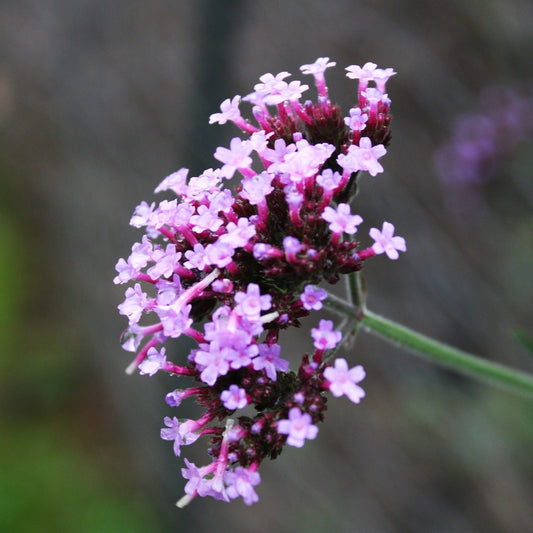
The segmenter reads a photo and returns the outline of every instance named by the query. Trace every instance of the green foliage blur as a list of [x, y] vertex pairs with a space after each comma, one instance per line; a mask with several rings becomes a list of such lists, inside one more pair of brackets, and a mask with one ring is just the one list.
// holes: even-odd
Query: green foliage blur
[[95, 393], [85, 375], [75, 334], [66, 332], [63, 319], [55, 312], [45, 268], [39, 264], [38, 243], [33, 240], [15, 214], [2, 205], [0, 212], [0, 277], [3, 281], [0, 300], [0, 531], [12, 533], [55, 533], [62, 532], [97, 533], [123, 531], [138, 533], [157, 530], [155, 520], [135, 489], [134, 479], [123, 478], [128, 467], [121, 463], [111, 428], [107, 426], [104, 404], [94, 404]]

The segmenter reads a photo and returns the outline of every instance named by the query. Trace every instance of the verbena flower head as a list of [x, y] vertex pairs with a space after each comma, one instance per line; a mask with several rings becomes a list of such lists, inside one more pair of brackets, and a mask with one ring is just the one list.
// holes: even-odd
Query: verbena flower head
[[[150, 204], [143, 202], [135, 209], [130, 224], [147, 231], [141, 242], [133, 245], [130, 257], [118, 260], [115, 283], [132, 283], [118, 309], [129, 321], [122, 338], [123, 348], [136, 354], [127, 371], [152, 376], [162, 370], [177, 377], [181, 387], [167, 394], [166, 403], [173, 408], [193, 396], [205, 411], [197, 421], [166, 416], [160, 438], [172, 441], [175, 455], [182, 455], [182, 448], [204, 438], [212, 461], [201, 468], [185, 459], [186, 496], [179, 502], [180, 507], [198, 495], [229, 501], [240, 496], [248, 506], [257, 501], [258, 469], [264, 458], [276, 459], [285, 444], [300, 447], [318, 435], [318, 423], [323, 420], [329, 392], [335, 397], [346, 395], [357, 404], [365, 393], [359, 385], [365, 374], [361, 366], [350, 369], [344, 359], [328, 362], [332, 350], [342, 345], [342, 336], [331, 321], [322, 319], [310, 333], [316, 351], [301, 355], [300, 362], [284, 353], [278, 341], [281, 331], [301, 325], [301, 319], [322, 308], [328, 292], [320, 285], [337, 283], [341, 275], [359, 271], [368, 258], [385, 252], [393, 260], [405, 249], [405, 240], [393, 235], [394, 226], [386, 221], [381, 232], [373, 227], [370, 235], [375, 242], [362, 248], [352, 236], [361, 234], [362, 216], [353, 213], [349, 203], [355, 194], [357, 179], [362, 171], [374, 176], [383, 171], [380, 161], [390, 140], [390, 101], [385, 93], [385, 84], [393, 69], [378, 69], [374, 63], [348, 67], [348, 77], [359, 79], [358, 102], [345, 114], [329, 99], [324, 72], [336, 64], [323, 57], [301, 67], [302, 73], [314, 76], [319, 101], [300, 100], [309, 87], [297, 81], [288, 81], [290, 73], [264, 74], [250, 95], [224, 100], [218, 113], [211, 114], [210, 123], [233, 122], [244, 134], [231, 140], [229, 148], [219, 147], [213, 156], [222, 166], [188, 178], [188, 169], [181, 169], [164, 179], [155, 192], [171, 191], [175, 197]], [[190, 337], [197, 345], [183, 360], [171, 362], [164, 347], [169, 338]], [[255, 123], [244, 119], [240, 109], [242, 100], [250, 103]], [[237, 175], [241, 178], [234, 191], [225, 186], [225, 181]]]

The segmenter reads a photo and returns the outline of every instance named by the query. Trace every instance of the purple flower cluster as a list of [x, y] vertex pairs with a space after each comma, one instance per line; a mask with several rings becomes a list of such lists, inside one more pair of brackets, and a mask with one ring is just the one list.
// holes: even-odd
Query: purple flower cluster
[[[165, 417], [161, 438], [172, 442], [175, 455], [204, 435], [210, 441], [211, 464], [199, 468], [185, 458], [186, 495], [178, 504], [183, 505], [196, 496], [208, 496], [227, 501], [241, 496], [248, 506], [259, 499], [254, 488], [260, 481], [258, 467], [265, 458], [277, 458], [285, 443], [299, 447], [316, 436], [325, 411], [328, 390], [336, 397], [344, 395], [357, 404], [365, 394], [358, 384], [366, 375], [360, 366], [349, 369], [345, 359], [337, 359], [333, 367], [324, 356], [341, 343], [341, 335], [330, 320], [321, 320], [311, 333], [316, 352], [303, 355], [297, 371], [291, 371], [278, 343], [280, 331], [300, 325], [300, 319], [321, 308], [328, 293], [318, 284], [338, 282], [340, 275], [359, 271], [367, 258], [384, 252], [393, 260], [406, 249], [404, 239], [395, 235], [392, 224], [385, 222], [381, 231], [374, 227], [369, 232], [375, 244], [361, 251], [353, 237], [363, 220], [351, 211], [348, 202], [354, 193], [357, 174], [365, 170], [373, 176], [384, 170], [378, 160], [385, 154], [390, 135], [390, 101], [384, 91], [393, 69], [379, 69], [374, 63], [348, 67], [348, 77], [359, 79], [358, 105], [345, 117], [329, 99], [323, 71], [336, 64], [322, 57], [300, 69], [314, 76], [319, 102], [299, 101], [309, 86], [286, 80], [290, 73], [265, 74], [249, 96], [225, 100], [209, 122], [234, 122], [247, 136], [233, 138], [229, 148], [218, 147], [214, 156], [222, 165], [191, 178], [184, 168], [165, 178], [155, 192], [172, 191], [176, 197], [154, 204], [142, 203], [135, 209], [130, 225], [147, 230], [141, 242], [133, 245], [130, 257], [117, 261], [115, 283], [132, 283], [118, 309], [130, 322], [121, 340], [124, 348], [137, 354], [128, 369], [152, 376], [161, 370], [176, 376], [188, 376], [191, 386], [169, 392], [165, 401], [173, 408], [193, 396], [205, 412], [198, 420]], [[167, 360], [164, 342], [185, 335], [198, 344], [179, 365]], [[242, 100], [251, 103], [256, 126], [242, 117], [239, 106]], [[242, 177], [234, 192], [223, 184], [237, 173]], [[255, 410], [248, 416], [234, 412], [250, 406]], [[139, 324], [144, 316], [148, 324]]]
[[523, 95], [508, 87], [493, 87], [486, 88], [480, 98], [477, 111], [461, 116], [453, 123], [453, 134], [439, 149], [435, 155], [435, 167], [442, 182], [446, 187], [464, 192], [465, 188], [482, 186], [496, 177], [502, 161], [522, 143], [533, 136], [533, 100], [530, 87], [528, 93]]

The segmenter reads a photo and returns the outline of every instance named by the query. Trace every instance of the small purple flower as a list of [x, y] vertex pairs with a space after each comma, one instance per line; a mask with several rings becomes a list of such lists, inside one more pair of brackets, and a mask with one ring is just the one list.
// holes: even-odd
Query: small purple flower
[[220, 268], [223, 268], [229, 264], [232, 260], [235, 250], [229, 243], [221, 242], [220, 239], [213, 244], [208, 244], [205, 249], [206, 260], [207, 264], [211, 265], [215, 265]]
[[239, 105], [241, 98], [238, 94], [231, 101], [229, 98], [223, 101], [220, 107], [221, 112], [212, 114], [209, 119], [209, 124], [217, 123], [221, 125], [225, 124], [227, 121], [231, 121], [236, 120], [241, 118], [241, 114], [239, 109]]
[[119, 313], [128, 317], [130, 326], [138, 322], [141, 318], [142, 314], [148, 307], [149, 302], [146, 293], [143, 292], [139, 283], [136, 283], [134, 288], [129, 287], [125, 293], [125, 301], [118, 306]]
[[330, 62], [328, 57], [319, 57], [314, 63], [310, 64], [301, 65], [300, 70], [303, 74], [317, 76], [322, 76], [326, 69], [332, 67], [336, 65], [336, 62]]
[[181, 403], [183, 399], [186, 395], [186, 392], [182, 390], [178, 389], [175, 390], [170, 392], [165, 396], [165, 402], [171, 407], [178, 407]]
[[139, 371], [141, 375], [147, 375], [152, 376], [160, 370], [164, 369], [166, 365], [166, 360], [165, 349], [166, 348], [162, 347], [159, 353], [156, 348], [153, 347], [148, 350], [147, 354], [147, 358], [142, 361], [139, 365]]
[[350, 109], [350, 117], [346, 117], [344, 120], [346, 125], [353, 131], [362, 131], [366, 127], [366, 123], [368, 119], [368, 114], [362, 112], [362, 111], [359, 107], [355, 107]]
[[199, 205], [196, 215], [191, 216], [190, 221], [192, 225], [192, 230], [196, 233], [201, 233], [207, 230], [215, 232], [224, 223], [219, 217], [218, 219], [217, 213], [213, 213], [210, 208], [205, 205]]
[[376, 228], [371, 228], [369, 235], [376, 241], [372, 247], [372, 248], [376, 254], [380, 254], [384, 253], [392, 260], [398, 259], [399, 255], [398, 251], [406, 252], [406, 243], [404, 238], [399, 236], [394, 236], [394, 225], [388, 222], [383, 222], [382, 231], [380, 231]]
[[289, 255], [293, 256], [300, 252], [302, 248], [302, 244], [300, 242], [296, 237], [288, 236], [283, 239], [283, 245], [285, 252]]
[[245, 407], [248, 403], [245, 389], [241, 388], [234, 384], [231, 384], [228, 390], [225, 390], [221, 393], [220, 398], [223, 403], [224, 407], [229, 410], [241, 409]]
[[227, 233], [223, 235], [219, 238], [219, 242], [230, 244], [235, 249], [245, 247], [250, 239], [256, 234], [256, 229], [254, 225], [250, 223], [249, 219], [240, 217], [237, 223], [229, 222], [226, 227]]
[[190, 462], [185, 457], [184, 461], [187, 467], [181, 470], [183, 478], [189, 480], [185, 486], [184, 490], [187, 495], [192, 496], [196, 493], [201, 496], [206, 495], [208, 491], [208, 486], [206, 478], [205, 480], [206, 470], [205, 466], [198, 468], [195, 464]]
[[155, 202], [149, 205], [144, 200], [135, 209], [133, 214], [130, 220], [130, 225], [137, 228], [143, 227], [148, 225], [151, 219], [155, 205]]
[[366, 137], [362, 137], [359, 142], [359, 146], [355, 145], [350, 145], [347, 154], [340, 154], [337, 161], [344, 171], [349, 173], [356, 172], [360, 170], [368, 171], [371, 176], [375, 176], [379, 173], [383, 172], [383, 167], [378, 161], [379, 158], [386, 154], [386, 148], [381, 144], [373, 146], [370, 138]]
[[341, 333], [333, 330], [333, 321], [323, 319], [319, 321], [319, 328], [312, 328], [311, 334], [314, 340], [314, 345], [318, 350], [333, 349], [340, 341], [342, 337]]
[[252, 165], [252, 160], [249, 156], [252, 150], [250, 146], [240, 138], [236, 137], [231, 140], [229, 149], [222, 147], [218, 147], [214, 155], [215, 158], [225, 164], [221, 169], [221, 175], [226, 178], [232, 178], [236, 170], [244, 168], [248, 168]]
[[179, 263], [182, 256], [181, 252], [177, 252], [175, 244], [168, 244], [164, 250], [157, 250], [153, 252], [152, 258], [155, 263], [147, 272], [148, 275], [154, 279], [162, 277], [170, 277]]
[[334, 363], [334, 367], [328, 366], [324, 372], [324, 378], [329, 381], [329, 389], [333, 396], [338, 397], [345, 395], [354, 403], [359, 403], [361, 399], [365, 396], [365, 391], [357, 385], [366, 375], [363, 367], [359, 365], [350, 369], [345, 359], [341, 358], [337, 358]]
[[277, 377], [277, 371], [286, 372], [289, 368], [289, 362], [279, 357], [282, 348], [276, 343], [270, 345], [266, 344], [260, 344], [258, 347], [259, 351], [259, 355], [253, 359], [253, 366], [255, 370], [265, 370], [266, 374], [272, 381], [276, 381]]
[[327, 299], [327, 291], [322, 288], [317, 288], [312, 285], [308, 285], [304, 288], [304, 292], [300, 295], [300, 299], [305, 309], [310, 310], [320, 310], [323, 306], [321, 301]]
[[356, 79], [369, 81], [373, 81], [374, 73], [378, 65], [372, 62], [367, 62], [361, 67], [357, 65], [352, 65], [345, 68], [347, 72], [346, 76], [351, 79]]
[[193, 250], [187, 250], [184, 255], [187, 260], [183, 265], [187, 268], [195, 268], [203, 271], [208, 262], [204, 246], [200, 243], [196, 243], [193, 248]]
[[327, 206], [322, 215], [323, 219], [330, 223], [329, 227], [332, 232], [338, 234], [342, 233], [353, 234], [357, 232], [357, 225], [361, 224], [364, 220], [358, 215], [351, 215], [349, 205], [344, 203], [340, 203], [336, 210], [331, 207]]
[[186, 183], [188, 171], [186, 168], [182, 168], [166, 177], [156, 188], [154, 192], [157, 193], [168, 190], [172, 190], [178, 195], [185, 195], [187, 192], [187, 187]]
[[142, 238], [142, 243], [135, 243], [132, 247], [132, 252], [130, 256], [128, 261], [134, 268], [139, 269], [144, 268], [152, 257], [153, 251], [153, 246], [146, 235]]
[[287, 444], [297, 447], [303, 447], [305, 439], [311, 440], [315, 438], [318, 432], [318, 427], [312, 424], [311, 416], [307, 413], [302, 413], [298, 407], [294, 407], [289, 410], [288, 419], [279, 420], [277, 427], [278, 433], [288, 435]]
[[164, 422], [167, 427], [160, 430], [160, 435], [161, 439], [170, 441], [174, 441], [173, 449], [176, 456], [180, 456], [180, 447], [183, 443], [180, 433], [180, 423], [177, 417], [169, 418], [171, 417], [164, 417]]
[[161, 306], [155, 309], [163, 327], [163, 331], [166, 336], [173, 338], [179, 338], [192, 324], [192, 320], [189, 315], [191, 310], [191, 304], [183, 306]]
[[219, 279], [215, 280], [212, 284], [212, 288], [214, 291], [227, 294], [232, 292], [234, 287], [232, 281], [226, 278], [222, 279]]
[[225, 474], [224, 480], [227, 486], [227, 494], [230, 499], [234, 499], [240, 496], [243, 497], [244, 503], [249, 506], [258, 501], [258, 496], [253, 487], [258, 485], [261, 481], [259, 473], [251, 469], [246, 469], [239, 465], [234, 471], [227, 471]]
[[252, 283], [248, 284], [246, 293], [240, 291], [235, 295], [236, 309], [243, 317], [250, 321], [255, 321], [259, 319], [261, 311], [270, 310], [272, 297], [270, 295], [260, 295], [260, 290], [259, 285]]
[[255, 343], [241, 350], [232, 350], [226, 355], [226, 359], [230, 362], [230, 367], [235, 370], [241, 368], [246, 367], [252, 363], [252, 359], [258, 354], [258, 346]]
[[339, 185], [341, 181], [342, 177], [339, 172], [335, 171], [335, 172], [330, 169], [324, 169], [321, 174], [317, 176], [316, 181], [325, 191], [329, 191], [333, 192]]
[[210, 351], [198, 350], [195, 355], [195, 362], [202, 370], [200, 377], [203, 382], [210, 386], [214, 385], [218, 377], [226, 374], [229, 370], [229, 363], [226, 357], [224, 350], [216, 346], [215, 343], [210, 343]]
[[265, 201], [265, 197], [273, 191], [271, 184], [274, 176], [266, 172], [262, 172], [262, 173], [243, 179], [242, 184], [242, 191], [240, 192], [240, 196], [248, 201], [253, 205], [258, 205]]

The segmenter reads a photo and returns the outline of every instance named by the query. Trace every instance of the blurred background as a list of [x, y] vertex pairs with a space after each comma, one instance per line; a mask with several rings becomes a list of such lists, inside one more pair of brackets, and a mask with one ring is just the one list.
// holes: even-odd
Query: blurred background
[[[368, 264], [366, 274], [371, 309], [444, 341], [510, 365], [532, 371], [533, 360], [515, 334], [533, 334], [533, 133], [533, 4], [526, 0], [437, 0], [239, 1], [3, 0], [0, 4], [0, 367], [0, 532], [158, 532], [219, 531], [246, 532], [494, 532], [527, 531], [533, 521], [533, 402], [476, 383], [433, 366], [363, 333], [347, 360], [366, 366], [365, 400], [357, 407], [345, 399], [332, 400], [318, 437], [300, 450], [287, 448], [278, 460], [261, 465], [260, 502], [249, 509], [240, 500], [231, 504], [199, 499], [182, 511], [173, 506], [183, 492], [182, 462], [158, 436], [163, 417], [176, 414], [164, 404], [164, 394], [177, 386], [168, 376], [125, 376], [131, 355], [120, 349], [119, 336], [127, 321], [116, 312], [125, 288], [112, 285], [117, 258], [126, 257], [141, 234], [127, 223], [140, 200], [153, 201], [153, 189], [166, 175], [185, 165], [194, 175], [215, 164], [211, 154], [239, 132], [232, 126], [208, 126], [208, 118], [225, 98], [249, 93], [261, 74], [285, 70], [312, 86], [312, 78], [300, 76], [298, 67], [325, 55], [338, 63], [326, 73], [331, 95], [347, 111], [355, 102], [356, 83], [344, 77], [344, 66], [372, 61], [399, 72], [387, 85], [393, 112], [393, 139], [384, 161], [385, 173], [373, 179], [363, 175], [353, 210], [364, 217], [366, 229], [389, 219], [407, 240], [409, 252], [393, 263], [381, 256]], [[301, 339], [294, 333], [286, 339], [285, 356], [295, 363], [301, 358]], [[202, 465], [206, 459], [203, 444], [198, 444], [191, 458]]]

